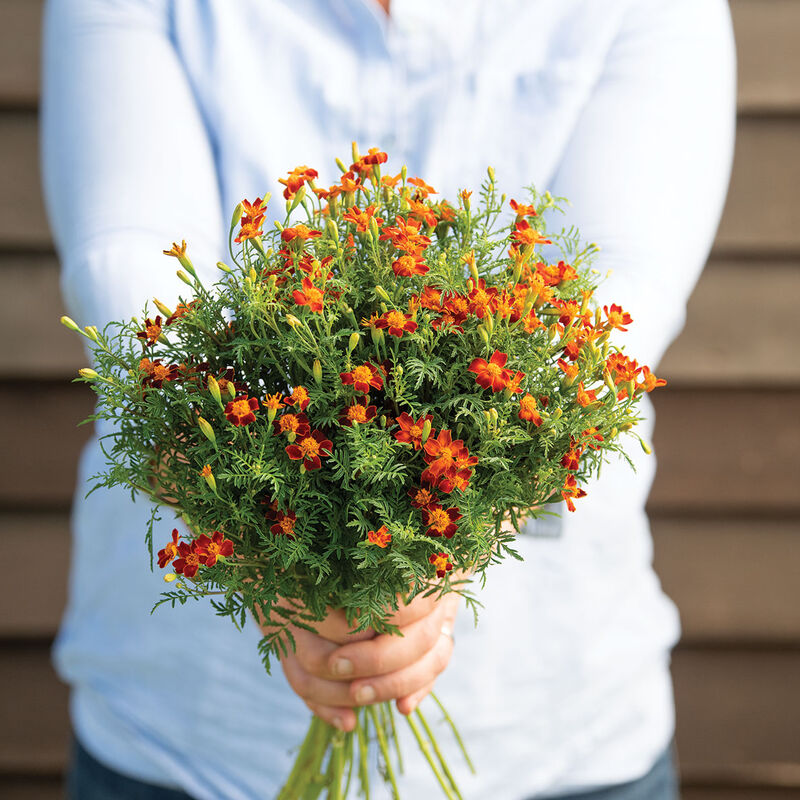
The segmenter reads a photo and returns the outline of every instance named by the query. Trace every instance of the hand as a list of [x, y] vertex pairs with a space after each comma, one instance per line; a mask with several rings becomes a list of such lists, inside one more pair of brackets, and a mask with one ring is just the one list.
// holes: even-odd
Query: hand
[[395, 699], [399, 713], [410, 714], [433, 687], [435, 680], [448, 664], [453, 650], [452, 630], [460, 599], [458, 593], [449, 593], [440, 599], [419, 596], [392, 616], [389, 620], [399, 627], [403, 635], [393, 634], [376, 635], [370, 630], [352, 634], [342, 611], [332, 610], [326, 619], [316, 624], [318, 635], [296, 627], [292, 630], [297, 648], [280, 661], [290, 685], [312, 711], [327, 722], [343, 730], [353, 730], [356, 722], [354, 707]]

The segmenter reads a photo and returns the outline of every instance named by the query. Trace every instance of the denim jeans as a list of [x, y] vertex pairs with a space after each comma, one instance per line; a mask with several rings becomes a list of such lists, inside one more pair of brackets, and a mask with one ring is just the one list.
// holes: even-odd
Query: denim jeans
[[[87, 752], [76, 739], [73, 745], [72, 761], [67, 781], [67, 800], [193, 800], [189, 795], [181, 791], [139, 781], [105, 767]], [[671, 748], [665, 752], [647, 775], [635, 781], [590, 792], [562, 796], [557, 800], [677, 800], [678, 795], [676, 775]]]

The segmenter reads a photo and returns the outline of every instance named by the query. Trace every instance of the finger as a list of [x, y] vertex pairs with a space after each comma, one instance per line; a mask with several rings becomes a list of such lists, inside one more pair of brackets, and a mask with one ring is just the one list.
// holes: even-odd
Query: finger
[[445, 613], [445, 608], [436, 608], [432, 613], [402, 628], [402, 636], [391, 634], [380, 635], [370, 640], [336, 648], [327, 656], [326, 674], [336, 677], [349, 679], [382, 675], [402, 669], [421, 659], [431, 648], [435, 646], [440, 635]]
[[357, 632], [352, 631], [352, 626], [348, 623], [344, 611], [340, 609], [328, 609], [324, 620], [310, 623], [317, 631], [324, 638], [342, 645], [375, 637], [375, 632], [370, 629]]
[[295, 640], [294, 656], [305, 671], [315, 676], [331, 679], [335, 677], [329, 668], [329, 660], [332, 653], [339, 649], [339, 645], [321, 636], [302, 629], [293, 628], [292, 632]]
[[287, 680], [292, 688], [304, 701], [326, 706], [351, 707], [356, 705], [350, 693], [350, 686], [348, 682], [326, 680], [313, 675], [305, 670], [300, 664], [295, 654], [291, 653], [280, 661]]
[[405, 697], [397, 699], [396, 704], [398, 711], [406, 716], [412, 713], [423, 699], [433, 690], [434, 682], [431, 683], [414, 693]]
[[356, 723], [356, 717], [355, 713], [351, 708], [330, 706], [304, 701], [307, 707], [315, 714], [329, 724], [343, 731], [350, 731], [354, 730]]
[[453, 650], [453, 642], [449, 636], [440, 635], [435, 646], [426, 652], [422, 658], [405, 668], [385, 675], [353, 681], [350, 687], [350, 694], [355, 705], [365, 705], [403, 697], [413, 694], [432, 682], [447, 666]]

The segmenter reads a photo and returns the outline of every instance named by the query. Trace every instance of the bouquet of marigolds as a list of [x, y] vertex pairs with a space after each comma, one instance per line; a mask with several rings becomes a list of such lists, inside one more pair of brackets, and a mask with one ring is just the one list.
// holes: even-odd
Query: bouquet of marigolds
[[[103, 331], [62, 320], [89, 340], [96, 368], [80, 371], [99, 396], [95, 418], [112, 424], [103, 444], [109, 464], [96, 486], [122, 485], [154, 501], [146, 542], [170, 585], [157, 605], [210, 597], [216, 611], [242, 626], [250, 612], [267, 625], [259, 648], [266, 667], [294, 646], [292, 629], [310, 629], [332, 609], [342, 610], [354, 631], [397, 632], [389, 617], [416, 596], [459, 592], [475, 607], [469, 587], [491, 564], [511, 555], [520, 521], [562, 501], [573, 512], [583, 485], [637, 422], [637, 401], [663, 382], [611, 342], [633, 320], [618, 305], [593, 306], [597, 272], [589, 269], [595, 246], [583, 246], [575, 231], [546, 232], [545, 219], [559, 201], [533, 191], [519, 202], [498, 194], [492, 168], [477, 197], [464, 189], [449, 203], [421, 178], [381, 174], [387, 155], [374, 149], [360, 156], [356, 147], [337, 184], [322, 189], [315, 170], [301, 165], [283, 178], [286, 219], [265, 232], [267, 198], [237, 205], [230, 229], [231, 265], [218, 264], [220, 278], [213, 286], [202, 283], [182, 243], [165, 252], [179, 261], [186, 294], [172, 310], [156, 299], [140, 320], [113, 322]], [[375, 757], [397, 797], [398, 753], [393, 707], [386, 702], [358, 709], [356, 731], [344, 733], [315, 717], [279, 798], [345, 797], [353, 777], [367, 797], [369, 760]], [[427, 718], [418, 709], [406, 718], [447, 798], [461, 795]], [[165, 510], [184, 520], [190, 536], [162, 533], [158, 524]], [[556, 244], [563, 260], [542, 261], [537, 247]], [[439, 705], [462, 751], [463, 745], [449, 717]]]

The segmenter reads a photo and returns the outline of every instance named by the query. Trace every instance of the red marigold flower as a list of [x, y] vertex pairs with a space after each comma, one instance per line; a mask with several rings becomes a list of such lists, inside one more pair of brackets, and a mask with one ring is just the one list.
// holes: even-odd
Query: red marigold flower
[[307, 388], [301, 385], [297, 385], [293, 390], [291, 395], [287, 398], [286, 402], [294, 406], [298, 407], [300, 411], [305, 411], [310, 401], [309, 394]]
[[406, 493], [412, 498], [411, 500], [411, 505], [416, 508], [421, 509], [425, 508], [436, 502], [436, 497], [428, 488], [413, 488]]
[[518, 370], [509, 379], [506, 387], [510, 394], [511, 395], [518, 393], [521, 391], [520, 385], [526, 374]]
[[254, 412], [259, 406], [259, 402], [257, 398], [251, 397], [249, 398], [245, 395], [240, 395], [226, 405], [224, 412], [227, 419], [236, 426], [240, 426], [249, 424], [255, 421], [255, 416]]
[[308, 472], [321, 468], [321, 457], [326, 457], [331, 454], [332, 442], [326, 438], [320, 430], [314, 430], [310, 435], [298, 438], [297, 443], [288, 445], [285, 449], [290, 459], [303, 461], [303, 465]]
[[416, 219], [424, 223], [432, 228], [436, 226], [438, 221], [436, 216], [431, 207], [420, 201], [410, 198], [407, 200], [411, 215]]
[[379, 226], [383, 224], [384, 220], [375, 216], [377, 205], [371, 204], [363, 211], [359, 210], [358, 206], [355, 206], [343, 214], [342, 219], [356, 225], [356, 232], [368, 232], [370, 225], [370, 220], [375, 219], [376, 224]]
[[428, 528], [426, 534], [433, 537], [438, 537], [443, 536], [448, 539], [452, 538], [457, 529], [456, 521], [462, 517], [457, 507], [452, 507], [448, 509], [444, 509], [437, 503], [422, 509], [423, 521]]
[[305, 165], [297, 167], [290, 171], [288, 179], [280, 178], [279, 182], [285, 185], [285, 189], [283, 193], [284, 198], [288, 200], [292, 199], [302, 186], [308, 181], [315, 180], [318, 176], [318, 172]]
[[350, 166], [350, 170], [359, 173], [363, 175], [371, 173], [373, 166], [385, 163], [388, 159], [388, 155], [374, 147], [369, 149], [368, 154], [362, 156], [354, 163]]
[[392, 537], [385, 525], [383, 525], [376, 531], [370, 530], [367, 534], [368, 542], [384, 549], [390, 542]]
[[553, 242], [543, 236], [525, 220], [516, 223], [514, 230], [511, 234], [512, 241], [519, 246], [542, 244], [550, 244]]
[[263, 217], [253, 221], [250, 217], [243, 216], [240, 221], [240, 230], [237, 236], [234, 240], [237, 243], [241, 243], [246, 240], [256, 238], [263, 235]]
[[175, 310], [165, 321], [165, 326], [169, 326], [179, 319], [190, 313], [193, 309], [199, 305], [199, 300], [194, 300], [187, 303], [179, 302]]
[[493, 392], [497, 392], [505, 388], [512, 374], [510, 370], [504, 368], [508, 355], [497, 350], [496, 349], [489, 361], [479, 358], [474, 358], [467, 370], [476, 373], [476, 382], [484, 389], [491, 388]]
[[568, 475], [565, 480], [564, 486], [561, 492], [563, 498], [566, 502], [569, 511], [573, 513], [576, 509], [573, 500], [586, 496], [586, 492], [578, 487], [575, 476], [573, 475]]
[[276, 433], [280, 434], [284, 433], [291, 434], [302, 437], [310, 434], [310, 425], [305, 414], [284, 413], [281, 417], [274, 421], [273, 425]]
[[522, 218], [528, 216], [537, 216], [536, 208], [532, 205], [526, 205], [518, 204], [515, 199], [511, 199], [509, 205], [515, 212], [518, 218]]
[[441, 578], [445, 576], [446, 572], [451, 571], [453, 566], [449, 559], [450, 557], [447, 553], [441, 552], [429, 556], [429, 561], [434, 567], [436, 571], [437, 577]]
[[599, 449], [599, 445], [592, 442], [600, 442], [604, 441], [603, 435], [599, 433], [597, 428], [593, 426], [583, 431], [581, 435], [582, 441], [589, 447], [596, 450]]
[[637, 389], [650, 393], [653, 389], [667, 385], [667, 381], [665, 379], [657, 378], [646, 365], [641, 368], [641, 382], [637, 384]]
[[164, 548], [158, 552], [158, 564], [159, 568], [163, 568], [174, 560], [178, 554], [178, 543], [180, 536], [177, 529], [173, 529], [172, 534], [172, 541], [167, 543]]
[[309, 278], [303, 278], [302, 283], [303, 291], [297, 290], [293, 290], [293, 296], [294, 302], [298, 305], [305, 305], [309, 306], [310, 310], [318, 313], [323, 311], [323, 298], [326, 290], [315, 287]]
[[494, 286], [486, 290], [486, 283], [484, 279], [480, 278], [477, 285], [470, 279], [467, 284], [471, 287], [468, 295], [469, 311], [482, 319], [487, 313], [492, 314], [496, 310], [498, 290]]
[[159, 358], [154, 361], [144, 358], [139, 361], [139, 370], [145, 374], [142, 380], [143, 386], [151, 386], [155, 388], [161, 388], [164, 382], [172, 381], [178, 379], [178, 365], [164, 366]]
[[418, 299], [421, 307], [436, 311], [441, 310], [441, 304], [442, 296], [441, 291], [430, 285], [425, 285]]
[[355, 391], [361, 392], [365, 394], [369, 393], [371, 387], [380, 390], [383, 386], [383, 379], [381, 374], [377, 368], [370, 362], [366, 363], [353, 369], [352, 371], [340, 373], [340, 379], [343, 385], [353, 385]]
[[395, 226], [385, 226], [380, 235], [379, 240], [390, 240], [396, 249], [411, 255], [419, 255], [431, 242], [430, 238], [420, 233], [421, 222], [411, 219], [407, 220], [397, 214]]
[[575, 441], [571, 437], [570, 449], [565, 453], [560, 462], [563, 467], [570, 470], [578, 470], [580, 465], [580, 458], [583, 452], [583, 447], [579, 446], [575, 446]]
[[392, 310], [383, 314], [375, 323], [375, 327], [380, 328], [388, 328], [387, 332], [391, 335], [401, 338], [405, 332], [414, 333], [417, 328], [417, 323], [413, 321], [410, 315], [396, 310]]
[[619, 383], [629, 381], [634, 381], [640, 371], [636, 361], [628, 358], [623, 353], [612, 353], [606, 360], [606, 366], [608, 370], [612, 375], [615, 383]]
[[429, 437], [424, 446], [424, 460], [431, 474], [437, 478], [443, 474], [455, 472], [457, 459], [463, 455], [468, 455], [468, 451], [462, 440], [452, 440], [452, 435], [450, 429], [443, 429], [437, 437]]
[[455, 488], [463, 492], [468, 488], [469, 480], [473, 474], [471, 469], [460, 469], [450, 474], [445, 475], [437, 482], [437, 489], [449, 495]]
[[530, 393], [526, 393], [520, 400], [520, 408], [517, 416], [522, 420], [533, 422], [536, 427], [539, 427], [543, 422], [542, 418], [537, 409], [536, 399]]
[[289, 511], [286, 513], [277, 510], [276, 521], [270, 528], [271, 532], [276, 535], [285, 535], [291, 538], [295, 538], [296, 534], [294, 529], [296, 522], [296, 515], [294, 511]]
[[374, 419], [376, 415], [376, 405], [366, 406], [366, 400], [362, 397], [354, 403], [346, 407], [339, 415], [339, 421], [340, 425], [351, 427], [355, 423], [365, 423]]
[[191, 544], [182, 541], [178, 545], [178, 556], [173, 562], [172, 567], [177, 574], [182, 574], [189, 578], [193, 578], [202, 564], [201, 558], [202, 554], [198, 551], [195, 540]]
[[150, 318], [146, 318], [143, 331], [137, 332], [137, 338], [142, 339], [145, 347], [154, 345], [162, 333], [162, 320], [161, 316], [156, 316], [155, 320], [151, 322]]
[[579, 382], [576, 399], [577, 403], [583, 407], [585, 407], [597, 401], [596, 392], [593, 390], [586, 391], [583, 386], [583, 382]]
[[311, 238], [322, 236], [322, 232], [311, 228], [301, 223], [295, 226], [284, 228], [281, 232], [281, 239], [287, 243], [297, 239], [302, 242]]
[[557, 364], [561, 370], [565, 373], [566, 378], [573, 381], [578, 375], [580, 370], [578, 364], [570, 364], [563, 359], [558, 359]]
[[469, 313], [469, 303], [468, 298], [456, 293], [441, 295], [439, 307], [435, 310], [441, 311], [441, 316], [433, 320], [431, 324], [434, 329], [438, 330], [444, 326], [449, 326], [451, 332], [463, 333], [462, 323], [465, 321]]
[[[415, 450], [419, 450], [422, 445], [421, 437], [423, 432], [423, 428], [426, 421], [432, 422], [432, 415], [422, 415], [417, 422], [414, 421], [413, 417], [406, 412], [402, 412], [396, 419], [397, 424], [400, 426], [401, 430], [394, 434], [396, 440], [401, 443], [412, 444]], [[430, 436], [434, 433], [432, 428]]]
[[606, 314], [607, 318], [606, 328], [610, 330], [615, 328], [623, 331], [627, 331], [626, 325], [630, 324], [633, 321], [631, 315], [623, 310], [619, 305], [613, 304], [609, 307], [604, 305], [603, 309]]
[[225, 537], [220, 531], [214, 531], [210, 539], [206, 534], [201, 534], [195, 541], [196, 549], [200, 555], [201, 562], [207, 566], [214, 566], [219, 557], [230, 557], [233, 553], [233, 542]]

